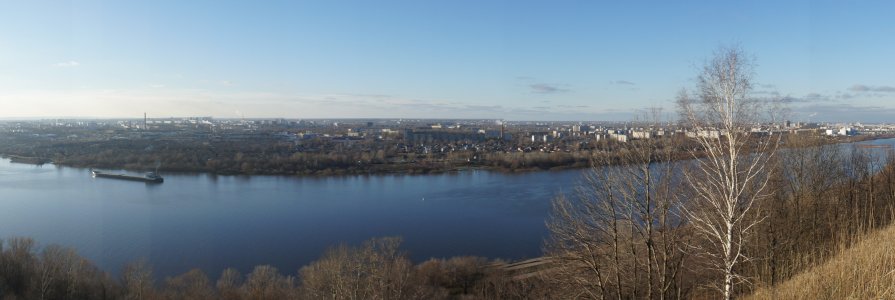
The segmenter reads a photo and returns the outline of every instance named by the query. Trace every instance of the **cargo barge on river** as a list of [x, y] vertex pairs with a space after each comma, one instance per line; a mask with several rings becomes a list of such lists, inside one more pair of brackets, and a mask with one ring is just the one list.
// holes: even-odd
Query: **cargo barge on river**
[[129, 175], [125, 174], [115, 174], [107, 173], [95, 170], [91, 170], [92, 175], [93, 177], [117, 179], [134, 181], [138, 181], [150, 183], [160, 183], [164, 182], [164, 178], [160, 176], [155, 172], [149, 172], [142, 176]]

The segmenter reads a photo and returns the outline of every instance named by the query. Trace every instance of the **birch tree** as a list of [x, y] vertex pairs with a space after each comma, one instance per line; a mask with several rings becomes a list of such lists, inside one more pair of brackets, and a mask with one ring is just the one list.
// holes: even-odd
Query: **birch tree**
[[753, 61], [738, 47], [721, 47], [704, 66], [698, 76], [696, 89], [692, 92], [682, 91], [678, 98], [678, 104], [682, 119], [699, 147], [690, 150], [694, 160], [693, 167], [683, 173], [694, 194], [684, 211], [690, 225], [701, 239], [701, 243], [693, 243], [706, 258], [708, 266], [721, 274], [721, 283], [716, 286], [726, 299], [732, 299], [735, 285], [745, 279], [737, 274], [737, 264], [748, 259], [743, 251], [743, 243], [755, 225], [764, 219], [757, 212], [756, 202], [767, 196], [768, 178], [765, 174], [765, 164], [777, 149], [779, 138], [765, 134], [754, 133], [751, 129], [773, 120], [774, 110], [768, 102], [749, 97], [753, 84]]

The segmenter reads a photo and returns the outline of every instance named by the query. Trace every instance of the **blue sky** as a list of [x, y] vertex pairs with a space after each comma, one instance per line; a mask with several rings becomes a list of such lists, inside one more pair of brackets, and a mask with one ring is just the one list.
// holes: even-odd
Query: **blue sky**
[[737, 44], [756, 57], [756, 95], [786, 97], [795, 120], [880, 122], [895, 121], [895, 19], [895, 2], [793, 1], [611, 1], [415, 1], [1, 1], [0, 23], [0, 117], [98, 117], [181, 116], [321, 118], [498, 118], [514, 120], [626, 120], [634, 112], [649, 107], [663, 107], [670, 113], [674, 108], [671, 100], [681, 88], [692, 87], [697, 67], [721, 45]]

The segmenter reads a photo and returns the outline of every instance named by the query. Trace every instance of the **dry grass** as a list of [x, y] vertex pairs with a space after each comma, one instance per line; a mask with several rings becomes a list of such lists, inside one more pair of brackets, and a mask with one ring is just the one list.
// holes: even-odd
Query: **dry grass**
[[867, 235], [865, 239], [854, 246], [845, 250], [825, 263], [796, 276], [790, 280], [771, 288], [762, 288], [746, 299], [895, 299], [895, 226], [891, 226], [877, 232]]

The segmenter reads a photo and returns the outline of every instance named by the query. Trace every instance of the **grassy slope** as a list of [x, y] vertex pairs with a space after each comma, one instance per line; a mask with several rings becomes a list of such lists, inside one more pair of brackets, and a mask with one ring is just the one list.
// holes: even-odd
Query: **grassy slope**
[[790, 280], [771, 288], [762, 288], [746, 299], [895, 299], [895, 226], [891, 226], [869, 235], [862, 241], [853, 247], [842, 252], [825, 263], [796, 276]]

